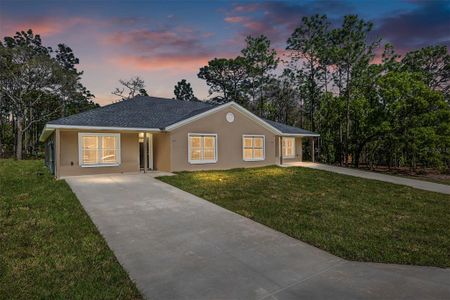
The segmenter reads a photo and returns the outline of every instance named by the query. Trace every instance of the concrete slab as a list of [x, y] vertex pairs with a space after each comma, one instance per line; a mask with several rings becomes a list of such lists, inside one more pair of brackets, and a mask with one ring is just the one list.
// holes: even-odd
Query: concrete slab
[[419, 189], [435, 192], [446, 194], [450, 194], [450, 185], [441, 184], [420, 180], [406, 178], [367, 171], [349, 168], [340, 167], [317, 163], [307, 162], [289, 162], [283, 164], [282, 167], [303, 167], [327, 171], [351, 176], [382, 181], [396, 184], [408, 186]]
[[271, 229], [155, 179], [147, 174], [72, 177], [65, 179], [69, 184], [119, 260], [145, 297], [152, 299], [242, 299], [357, 298], [361, 299], [378, 298], [441, 299], [450, 297], [450, 270], [434, 268], [372, 264], [349, 262]]

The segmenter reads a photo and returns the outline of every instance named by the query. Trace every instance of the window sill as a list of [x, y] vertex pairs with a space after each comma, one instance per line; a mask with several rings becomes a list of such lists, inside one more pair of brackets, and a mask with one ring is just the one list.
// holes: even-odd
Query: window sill
[[284, 156], [281, 158], [286, 159], [294, 159], [297, 157], [295, 156]]
[[80, 167], [85, 168], [102, 167], [116, 167], [121, 165], [119, 164], [92, 164], [88, 165], [80, 165]]
[[243, 159], [243, 161], [250, 162], [264, 161], [266, 159], [264, 158], [260, 159]]
[[189, 164], [213, 164], [217, 163], [217, 160], [210, 160], [206, 161], [189, 161]]

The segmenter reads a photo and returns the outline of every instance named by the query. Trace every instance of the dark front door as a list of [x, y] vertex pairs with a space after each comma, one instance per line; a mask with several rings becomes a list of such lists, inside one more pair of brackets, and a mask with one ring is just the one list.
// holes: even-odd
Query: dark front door
[[144, 154], [144, 142], [139, 142], [139, 156], [140, 168], [143, 169], [144, 169], [144, 161], [145, 163]]

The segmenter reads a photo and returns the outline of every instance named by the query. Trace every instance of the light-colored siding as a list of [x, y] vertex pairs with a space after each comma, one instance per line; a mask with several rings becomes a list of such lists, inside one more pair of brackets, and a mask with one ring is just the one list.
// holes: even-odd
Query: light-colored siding
[[[138, 132], [99, 131], [86, 131], [60, 130], [59, 139], [60, 150], [58, 156], [57, 177], [98, 174], [117, 173], [139, 172], [139, 153]], [[78, 132], [87, 132], [94, 133], [101, 132], [120, 133], [121, 149], [121, 163], [119, 166], [105, 167], [80, 167], [79, 164]], [[58, 142], [58, 130], [56, 136]]]
[[[176, 129], [170, 134], [171, 152], [171, 171], [192, 170], [225, 169], [244, 167], [252, 167], [268, 165], [272, 165], [278, 163], [275, 152], [276, 144], [276, 136], [268, 130], [234, 108], [227, 108]], [[188, 159], [188, 133], [214, 133], [218, 135], [218, 159], [217, 163], [209, 164], [189, 164]], [[242, 153], [242, 135], [252, 135], [253, 134], [265, 136], [265, 161], [244, 161]], [[226, 120], [226, 114], [231, 111], [235, 116], [234, 122], [230, 123]]]

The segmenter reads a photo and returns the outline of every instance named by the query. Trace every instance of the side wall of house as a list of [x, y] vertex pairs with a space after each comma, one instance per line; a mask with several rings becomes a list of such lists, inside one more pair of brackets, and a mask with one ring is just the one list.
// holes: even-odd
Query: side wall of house
[[169, 133], [158, 133], [153, 135], [153, 159], [154, 169], [160, 171], [171, 171], [171, 138]]
[[[277, 164], [278, 162], [276, 155], [276, 136], [267, 129], [236, 109], [231, 107], [219, 111], [211, 115], [207, 116], [174, 130], [170, 135], [171, 157], [171, 171], [192, 170], [225, 169], [245, 167], [253, 167]], [[200, 134], [204, 133], [217, 134], [217, 162], [205, 164], [190, 164], [188, 161], [188, 133], [196, 133]], [[243, 161], [243, 143], [242, 139], [243, 135], [265, 135], [265, 160], [261, 161]], [[226, 120], [226, 116], [230, 111], [234, 114], [234, 121], [231, 123]]]
[[[99, 131], [91, 130], [82, 131], [68, 130], [61, 130], [60, 133], [59, 164], [58, 177], [82, 175], [134, 172], [139, 172], [139, 152], [138, 133], [136, 132]], [[100, 133], [120, 133], [121, 151], [121, 163], [119, 166], [99, 167], [81, 167], [79, 164], [79, 155], [78, 134], [79, 132]]]

